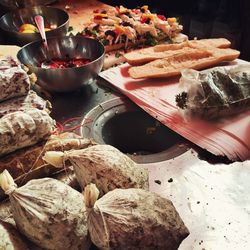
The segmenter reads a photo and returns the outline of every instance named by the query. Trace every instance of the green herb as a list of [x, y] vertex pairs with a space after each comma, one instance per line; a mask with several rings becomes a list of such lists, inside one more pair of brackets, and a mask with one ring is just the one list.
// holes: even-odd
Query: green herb
[[170, 44], [174, 44], [175, 43], [174, 38], [168, 37], [166, 40], [167, 43]]
[[158, 44], [158, 41], [154, 38], [156, 37], [154, 37], [148, 32], [146, 33], [145, 34], [145, 39], [146, 39], [144, 44], [148, 46], [154, 46]]
[[145, 45], [154, 46], [158, 44], [158, 41], [154, 38], [150, 38], [145, 41]]
[[102, 39], [101, 41], [104, 46], [108, 45], [109, 43], [110, 42], [106, 39]]
[[68, 32], [72, 32], [74, 30], [72, 26], [69, 26], [68, 31]]
[[119, 52], [116, 52], [115, 55], [116, 58], [118, 58], [122, 56], [123, 55]]
[[95, 37], [99, 36], [98, 35], [98, 31], [94, 29], [92, 31], [91, 29], [91, 34]]
[[188, 97], [187, 92], [183, 92], [177, 95], [176, 96], [176, 100], [175, 98], [178, 108], [179, 106], [182, 110], [183, 109], [187, 108], [187, 103], [186, 105]]

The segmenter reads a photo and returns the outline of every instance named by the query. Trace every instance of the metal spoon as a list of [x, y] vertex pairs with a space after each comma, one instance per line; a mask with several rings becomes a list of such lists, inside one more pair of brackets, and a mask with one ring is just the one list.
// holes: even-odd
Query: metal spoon
[[43, 43], [46, 49], [46, 59], [45, 61], [41, 63], [41, 67], [44, 68], [50, 68], [50, 66], [53, 62], [50, 57], [49, 54], [49, 49], [46, 36], [44, 24], [44, 18], [40, 15], [36, 15], [34, 19], [39, 31], [43, 41]]

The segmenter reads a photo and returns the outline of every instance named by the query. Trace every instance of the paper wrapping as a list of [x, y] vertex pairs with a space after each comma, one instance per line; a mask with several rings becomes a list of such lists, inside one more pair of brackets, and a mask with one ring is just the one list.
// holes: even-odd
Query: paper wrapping
[[0, 102], [15, 97], [23, 96], [27, 95], [30, 89], [30, 82], [29, 75], [23, 70], [21, 66], [18, 62], [17, 60], [10, 56], [6, 57], [1, 57], [0, 66]]
[[150, 182], [150, 191], [155, 192], [172, 201], [177, 210], [191, 234], [183, 242], [178, 250], [206, 250], [229, 249], [246, 250], [250, 249], [250, 184], [250, 161], [240, 162], [236, 162], [229, 165], [223, 164], [212, 165], [205, 161], [199, 160], [196, 153], [190, 150], [173, 160], [155, 163], [147, 164], [142, 165], [149, 170]]

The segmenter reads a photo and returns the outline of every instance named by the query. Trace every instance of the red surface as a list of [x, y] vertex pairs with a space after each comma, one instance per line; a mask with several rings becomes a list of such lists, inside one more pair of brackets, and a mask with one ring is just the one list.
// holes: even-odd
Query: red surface
[[57, 59], [53, 59], [48, 63], [47, 61], [42, 63], [41, 62], [41, 67], [44, 68], [56, 69], [59, 68], [64, 69], [66, 68], [79, 67], [83, 66], [91, 62], [89, 59], [83, 58], [79, 58], [81, 59], [71, 59], [67, 60]]

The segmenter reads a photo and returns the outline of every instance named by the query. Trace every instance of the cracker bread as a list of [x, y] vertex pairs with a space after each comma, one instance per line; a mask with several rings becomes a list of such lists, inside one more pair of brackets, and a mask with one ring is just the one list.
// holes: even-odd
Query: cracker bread
[[185, 52], [178, 53], [174, 55], [171, 55], [162, 59], [156, 60], [141, 66], [132, 67], [128, 70], [131, 77], [136, 79], [139, 78], [156, 78], [176, 76], [180, 75], [181, 71], [186, 68], [190, 68], [198, 70], [206, 68], [212, 66], [216, 65], [221, 62], [226, 61], [230, 61], [234, 60], [238, 58], [240, 54], [240, 52], [236, 50], [228, 48], [227, 49], [211, 48], [193, 49], [195, 48], [185, 48]]
[[207, 39], [195, 40], [185, 41], [181, 43], [177, 44], [165, 44], [157, 45], [153, 47], [137, 50], [128, 53], [124, 55], [125, 58], [127, 62], [131, 65], [139, 65], [158, 59], [164, 58], [173, 55], [173, 56], [180, 53], [184, 53], [185, 49], [188, 48], [204, 48], [210, 47], [223, 48], [227, 48], [231, 45], [230, 41], [224, 38], [215, 38], [213, 39]]
[[[134, 50], [135, 45], [130, 43], [128, 43], [128, 47], [125, 51], [124, 46], [126, 44], [122, 44], [110, 45], [105, 46], [106, 55], [104, 61], [103, 69], [105, 70], [111, 68], [111, 67], [119, 65], [126, 62], [126, 60], [124, 56], [123, 57], [124, 54], [133, 50]], [[182, 34], [175, 35], [177, 36], [173, 39], [176, 44], [168, 44], [172, 46], [174, 45], [178, 45], [178, 43], [182, 43], [188, 39], [187, 36], [181, 33]], [[143, 41], [141, 41], [142, 44], [138, 44], [138, 47], [144, 47], [143, 44]], [[167, 43], [166, 42], [166, 41], [159, 41], [159, 44]], [[160, 45], [158, 45], [159, 46], [160, 48]], [[118, 54], [119, 56], [116, 55]]]

